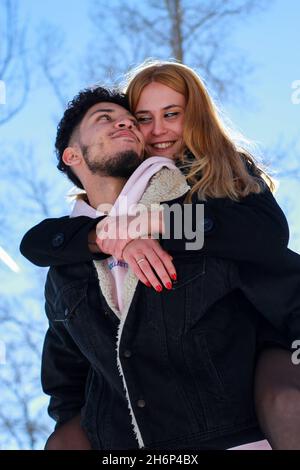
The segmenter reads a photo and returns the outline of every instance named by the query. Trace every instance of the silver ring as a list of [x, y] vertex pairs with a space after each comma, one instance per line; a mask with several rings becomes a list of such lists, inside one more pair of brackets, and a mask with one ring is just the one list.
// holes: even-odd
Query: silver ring
[[144, 261], [145, 261], [145, 258], [142, 258], [136, 261], [137, 263], [138, 264], [139, 264]]

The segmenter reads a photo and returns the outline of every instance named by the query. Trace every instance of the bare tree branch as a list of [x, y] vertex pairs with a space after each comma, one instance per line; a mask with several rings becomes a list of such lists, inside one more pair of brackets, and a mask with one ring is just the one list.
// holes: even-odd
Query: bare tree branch
[[62, 109], [65, 107], [66, 103], [67, 75], [61, 67], [61, 63], [65, 62], [65, 56], [68, 52], [64, 50], [63, 51], [61, 46], [64, 42], [64, 38], [62, 32], [55, 26], [49, 23], [44, 22], [40, 27], [38, 33], [37, 48], [38, 63], [42, 70], [43, 74], [50, 86]]
[[[53, 164], [53, 174], [50, 178], [51, 170], [47, 169], [47, 173], [43, 174], [40, 158], [36, 156], [31, 145], [26, 145], [19, 143], [14, 149], [5, 154], [5, 159], [0, 157], [0, 164], [4, 159], [2, 167], [3, 174], [6, 178], [7, 192], [11, 185], [11, 180], [10, 175], [14, 175], [15, 187], [15, 194], [19, 193], [19, 198], [16, 202], [15, 206], [12, 206], [13, 200], [6, 201], [6, 204], [10, 204], [10, 209], [11, 217], [18, 214], [36, 214], [41, 219], [50, 217], [55, 207], [63, 209], [64, 205], [61, 203], [64, 199], [64, 180], [58, 175]], [[55, 191], [52, 189], [56, 182]], [[22, 158], [18, 158], [21, 154]]]
[[26, 28], [19, 25], [17, 6], [15, 0], [5, 0], [0, 6], [0, 42], [1, 46], [0, 51], [0, 78], [6, 85], [7, 92], [6, 103], [1, 105], [1, 111], [3, 108], [0, 119], [0, 125], [7, 122], [22, 109], [27, 99], [30, 87], [28, 64], [27, 65], [28, 56], [28, 52], [26, 48]]
[[276, 177], [292, 179], [300, 179], [300, 166], [299, 145], [297, 141], [293, 140], [289, 142], [283, 141], [281, 138], [272, 148], [266, 149], [264, 153], [267, 161], [270, 166], [274, 171], [274, 175], [276, 179]]
[[[40, 366], [42, 345], [47, 326], [47, 321], [44, 312], [44, 300], [43, 296], [45, 277], [45, 269], [27, 266], [26, 271], [17, 275], [11, 274], [13, 283], [23, 285], [30, 276], [30, 284], [27, 288], [24, 284], [22, 294], [6, 292], [5, 287], [1, 286], [0, 295], [0, 331], [3, 336], [0, 339], [5, 338], [6, 356], [6, 364], [0, 364], [1, 371], [0, 382], [1, 396], [7, 405], [1, 409], [0, 418], [0, 448], [32, 449], [41, 448], [50, 432], [45, 404], [41, 407], [36, 404], [43, 399], [40, 383]], [[10, 247], [19, 244], [20, 239], [15, 242], [13, 238], [18, 233], [23, 234], [28, 226], [54, 213], [64, 206], [64, 191], [59, 191], [59, 184], [53, 189], [55, 178], [51, 177], [49, 171], [44, 175], [41, 170], [40, 160], [35, 157], [33, 149], [20, 143], [13, 151], [6, 150], [5, 156], [0, 155], [0, 162], [2, 170], [1, 188], [8, 197], [3, 198], [3, 212], [6, 223], [2, 233], [3, 239], [9, 240]]]
[[[91, 19], [95, 29], [95, 34], [90, 46], [88, 56], [90, 77], [101, 77], [106, 76], [109, 68], [109, 76], [119, 77], [131, 67], [149, 57], [165, 58], [173, 58], [192, 66], [197, 69], [204, 79], [221, 99], [227, 99], [241, 95], [243, 91], [242, 69], [250, 71], [250, 67], [246, 67], [245, 60], [241, 58], [235, 45], [230, 43], [230, 35], [236, 22], [248, 18], [257, 11], [263, 10], [268, 4], [265, 0], [201, 0], [196, 1], [180, 0], [166, 0], [162, 1], [150, 0], [143, 2], [132, 0], [125, 3], [117, 0], [108, 4], [103, 0], [93, 0]], [[139, 45], [138, 52], [135, 43]], [[239, 70], [238, 77], [235, 70]]]

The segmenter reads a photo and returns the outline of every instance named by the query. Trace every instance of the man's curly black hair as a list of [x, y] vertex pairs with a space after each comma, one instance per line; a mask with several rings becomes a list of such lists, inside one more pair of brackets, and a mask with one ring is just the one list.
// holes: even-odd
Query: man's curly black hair
[[81, 122], [88, 110], [97, 103], [104, 102], [109, 102], [117, 104], [129, 110], [129, 105], [126, 96], [116, 89], [111, 89], [98, 86], [84, 89], [77, 94], [72, 101], [69, 102], [62, 118], [58, 125], [55, 146], [56, 153], [58, 161], [57, 167], [60, 171], [64, 172], [73, 183], [83, 190], [83, 186], [70, 167], [65, 164], [62, 159], [63, 152], [68, 146], [72, 135]]

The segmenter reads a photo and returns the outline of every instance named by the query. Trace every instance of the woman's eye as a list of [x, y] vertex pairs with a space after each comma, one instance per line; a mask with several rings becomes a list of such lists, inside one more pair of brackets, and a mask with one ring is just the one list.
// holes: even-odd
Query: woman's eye
[[151, 118], [152, 117], [146, 116], [141, 116], [143, 117], [139, 117], [138, 116], [137, 121], [139, 124], [150, 122]]
[[168, 112], [170, 113], [166, 113], [164, 116], [167, 118], [171, 117], [175, 117], [175, 116], [179, 115], [179, 112]]

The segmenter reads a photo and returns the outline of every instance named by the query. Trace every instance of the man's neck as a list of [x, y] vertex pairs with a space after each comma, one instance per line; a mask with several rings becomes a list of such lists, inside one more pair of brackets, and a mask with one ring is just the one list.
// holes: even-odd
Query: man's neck
[[127, 179], [126, 178], [106, 177], [95, 175], [92, 176], [87, 183], [85, 181], [85, 188], [89, 202], [90, 206], [96, 209], [103, 204], [108, 204], [113, 205], [118, 197], [123, 188], [126, 183]]

